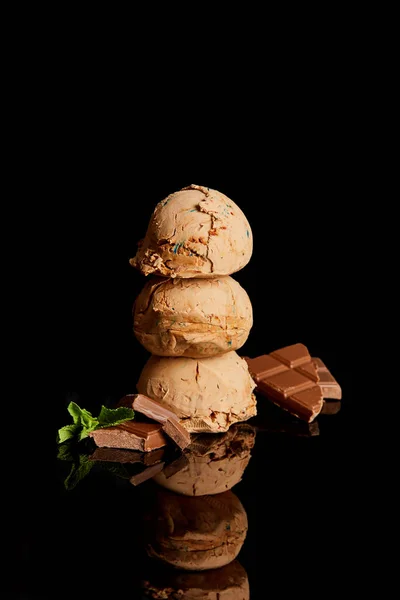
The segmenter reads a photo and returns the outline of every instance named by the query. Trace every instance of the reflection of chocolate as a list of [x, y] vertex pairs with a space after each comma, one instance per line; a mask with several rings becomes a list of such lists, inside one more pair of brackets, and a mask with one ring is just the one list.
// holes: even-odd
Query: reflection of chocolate
[[310, 423], [300, 420], [273, 404], [268, 402], [259, 406], [258, 414], [254, 419], [252, 424], [257, 433], [265, 432], [269, 434], [283, 434], [288, 436], [301, 437], [311, 437], [320, 435], [319, 425], [317, 421]]
[[226, 565], [234, 560], [238, 554], [246, 537], [248, 526], [247, 515], [239, 499], [230, 491], [215, 495], [192, 498], [157, 488], [155, 493], [154, 502], [145, 517], [145, 527], [146, 547], [148, 555], [179, 569], [190, 570], [200, 570], [213, 569]]
[[181, 459], [178, 467], [174, 470], [174, 462], [163, 471], [154, 477], [155, 482], [168, 489], [189, 496], [199, 496], [207, 494], [217, 494], [230, 489], [240, 481], [251, 457], [250, 452], [255, 442], [255, 431], [250, 425], [232, 425], [228, 432], [224, 434], [201, 434], [193, 438], [192, 443], [185, 451], [184, 455], [185, 459]]
[[120, 449], [101, 447], [103, 448], [95, 448], [94, 452], [90, 455], [89, 460], [93, 461], [108, 462], [112, 462], [126, 464], [142, 463], [143, 465], [148, 466], [161, 462], [165, 454], [164, 448], [145, 453], [133, 450]]
[[130, 483], [135, 486], [139, 485], [152, 478], [164, 468], [165, 463], [159, 461], [159, 463], [149, 466], [144, 470], [134, 475], [130, 479]]
[[249, 600], [250, 596], [249, 584], [246, 571], [238, 561], [234, 560], [230, 564], [218, 569], [197, 572], [173, 571], [167, 569], [150, 573], [148, 577], [142, 580], [142, 589], [145, 596], [153, 599], [176, 600], [190, 599], [203, 600]]

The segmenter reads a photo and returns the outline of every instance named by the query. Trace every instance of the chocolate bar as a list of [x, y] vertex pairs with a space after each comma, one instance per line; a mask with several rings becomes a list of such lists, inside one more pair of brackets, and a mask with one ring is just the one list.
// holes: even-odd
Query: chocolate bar
[[340, 386], [336, 380], [323, 362], [320, 358], [313, 358], [312, 360], [315, 367], [317, 371], [319, 378], [318, 384], [321, 388], [324, 399], [341, 400], [342, 396], [342, 391]]
[[310, 424], [321, 411], [323, 404], [322, 391], [318, 384], [319, 376], [317, 369], [306, 347], [302, 344], [294, 344], [265, 355], [252, 359], [245, 357], [250, 373], [257, 384], [257, 391], [265, 396], [280, 407]]
[[98, 447], [121, 448], [148, 452], [166, 446], [167, 440], [161, 429], [161, 424], [155, 423], [143, 423], [132, 420], [115, 426], [97, 429], [89, 433]]
[[129, 406], [135, 411], [143, 414], [149, 418], [161, 423], [163, 431], [183, 450], [191, 443], [190, 433], [180, 424], [179, 419], [176, 414], [158, 402], [142, 394], [125, 395], [119, 402], [117, 406]]

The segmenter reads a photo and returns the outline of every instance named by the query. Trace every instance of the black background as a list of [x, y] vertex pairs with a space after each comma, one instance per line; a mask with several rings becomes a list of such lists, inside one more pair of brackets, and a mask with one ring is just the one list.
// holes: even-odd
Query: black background
[[[242, 482], [234, 489], [246, 508], [249, 520], [249, 534], [239, 558], [248, 573], [252, 599], [298, 590], [320, 597], [322, 592], [337, 590], [348, 575], [354, 543], [354, 515], [357, 451], [354, 439], [358, 409], [353, 392], [351, 353], [354, 347], [359, 264], [356, 220], [351, 209], [356, 185], [352, 178], [352, 137], [347, 114], [322, 103], [318, 106], [302, 102], [295, 111], [289, 98], [278, 109], [254, 116], [249, 108], [238, 120], [221, 110], [213, 127], [206, 121], [187, 122], [159, 111], [143, 116], [137, 110], [126, 127], [126, 106], [102, 123], [102, 110], [64, 111], [48, 141], [48, 164], [37, 175], [45, 173], [43, 211], [46, 215], [43, 273], [45, 284], [40, 300], [48, 328], [46, 363], [42, 363], [44, 386], [38, 394], [45, 407], [44, 451], [29, 473], [29, 505], [17, 553], [26, 573], [18, 585], [24, 598], [81, 597], [90, 592], [106, 598], [116, 584], [118, 597], [135, 597], [141, 553], [140, 536], [135, 530], [148, 488], [128, 489], [110, 478], [95, 474], [68, 495], [63, 489], [54, 440], [57, 428], [70, 421], [65, 408], [71, 399], [95, 413], [102, 403], [110, 405], [126, 393], [132, 393], [148, 354], [133, 337], [131, 305], [147, 279], [129, 265], [156, 203], [170, 193], [192, 183], [218, 189], [237, 203], [247, 216], [253, 231], [254, 249], [250, 264], [233, 276], [246, 289], [253, 305], [254, 325], [248, 340], [238, 353], [253, 356], [299, 341], [307, 345], [311, 354], [322, 358], [343, 386], [343, 408], [337, 416], [321, 417], [320, 436], [312, 439], [258, 434], [253, 456]], [[85, 585], [76, 587], [76, 577], [82, 571]], [[50, 583], [49, 573], [55, 574], [58, 585]]]

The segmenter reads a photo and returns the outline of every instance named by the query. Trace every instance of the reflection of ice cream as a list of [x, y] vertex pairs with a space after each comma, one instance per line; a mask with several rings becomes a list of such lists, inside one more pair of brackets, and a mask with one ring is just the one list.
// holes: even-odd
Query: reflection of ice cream
[[250, 600], [249, 582], [246, 571], [237, 559], [229, 564], [218, 569], [197, 572], [177, 571], [166, 568], [155, 572], [152, 568], [147, 578], [142, 579], [142, 589], [145, 596], [153, 599], [176, 600]]
[[252, 325], [252, 307], [246, 291], [230, 276], [209, 279], [169, 279], [154, 277], [146, 285], [134, 303], [134, 332], [140, 343], [151, 353], [160, 356], [185, 356], [197, 358], [216, 355], [240, 348], [246, 341]]
[[190, 447], [186, 450], [184, 455], [187, 459], [184, 464], [182, 469], [170, 475], [167, 469], [156, 475], [152, 480], [171, 491], [190, 496], [199, 496], [207, 494], [217, 494], [230, 489], [240, 481], [251, 457], [250, 453], [255, 441], [255, 430], [247, 424], [236, 425], [231, 427], [226, 434], [206, 434], [195, 437]]
[[240, 208], [224, 194], [206, 187], [191, 185], [170, 195], [156, 206], [149, 224], [146, 235], [135, 256], [130, 262], [145, 275], [154, 274], [170, 277], [190, 278], [195, 277], [209, 277], [231, 274], [240, 270], [249, 262], [252, 252], [252, 233], [249, 223]]
[[194, 498], [180, 495], [158, 488], [154, 503], [145, 516], [146, 521], [145, 534], [147, 551], [150, 557], [154, 557], [179, 569], [192, 570], [216, 569], [232, 562], [237, 556], [244, 542], [248, 527], [247, 516], [243, 506], [235, 494], [229, 491], [217, 495]]
[[190, 432], [226, 432], [233, 423], [246, 420], [256, 414], [256, 401], [253, 392], [255, 384], [249, 373], [247, 363], [234, 350], [219, 356], [198, 359], [179, 357], [175, 358], [151, 356], [144, 367], [137, 384], [138, 392], [157, 400], [175, 412], [180, 419], [183, 426]]

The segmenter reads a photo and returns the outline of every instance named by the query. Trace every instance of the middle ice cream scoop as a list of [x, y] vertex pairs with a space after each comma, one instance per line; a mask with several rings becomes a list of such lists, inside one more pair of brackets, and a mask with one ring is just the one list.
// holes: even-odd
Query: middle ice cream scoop
[[136, 300], [133, 308], [134, 332], [138, 340], [150, 353], [160, 356], [184, 356], [196, 358], [218, 355], [241, 347], [247, 339], [253, 323], [253, 316], [251, 303], [247, 293], [236, 280], [229, 276], [222, 276], [214, 279], [169, 279], [154, 277], [146, 284]]
[[256, 401], [253, 391], [256, 385], [250, 375], [246, 361], [235, 352], [231, 351], [218, 356], [198, 359], [181, 357], [163, 357], [151, 356], [143, 368], [137, 384], [138, 392], [158, 401], [177, 414], [182, 425], [190, 432], [225, 432], [235, 422], [245, 421], [256, 414]]

